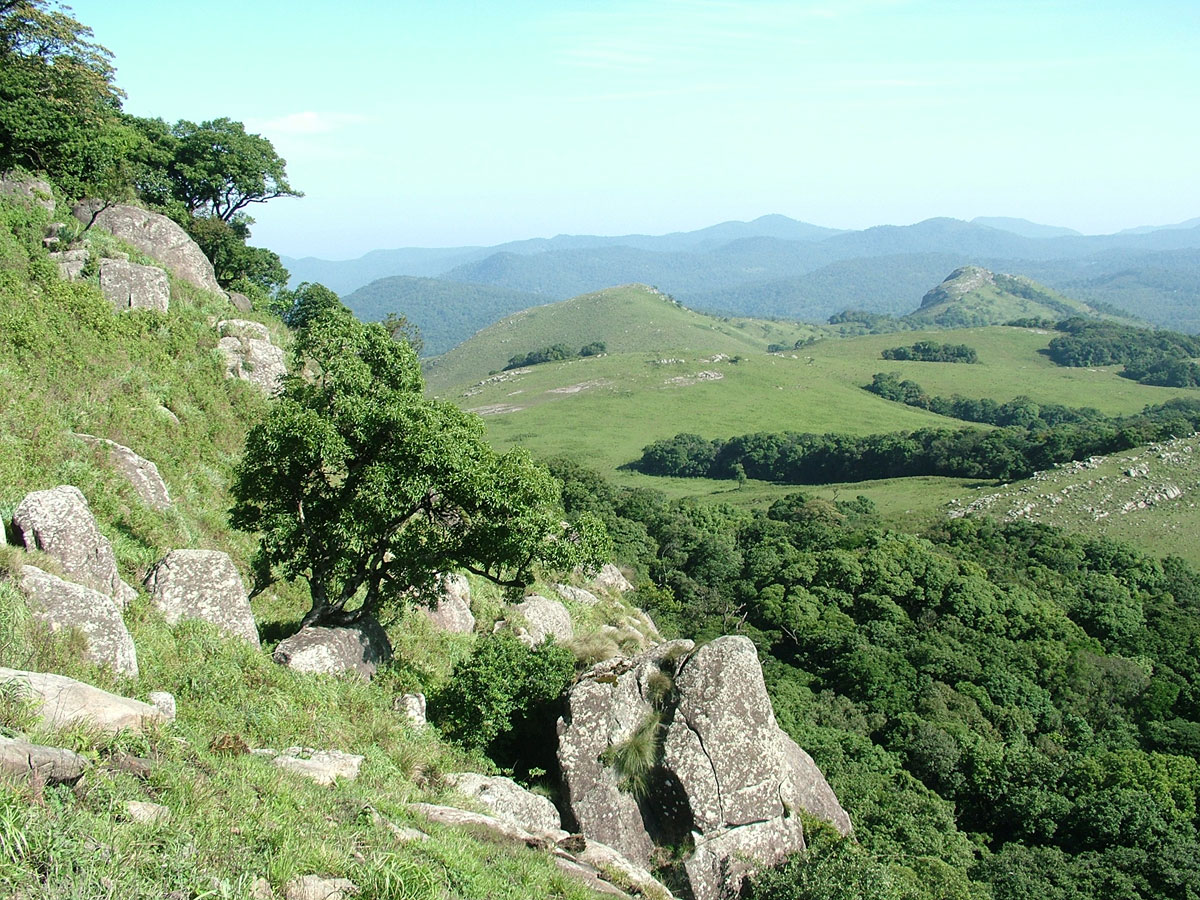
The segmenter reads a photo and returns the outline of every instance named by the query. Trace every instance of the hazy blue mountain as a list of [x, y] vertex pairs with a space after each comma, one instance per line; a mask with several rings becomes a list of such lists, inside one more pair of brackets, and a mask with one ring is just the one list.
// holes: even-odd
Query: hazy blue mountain
[[1155, 226], [1141, 226], [1124, 230], [1117, 233], [1122, 235], [1135, 234], [1144, 234], [1157, 231], [1168, 230], [1190, 229], [1200, 226], [1200, 217], [1196, 217], [1180, 223]]
[[403, 314], [419, 327], [424, 343], [422, 356], [434, 356], [449, 350], [479, 330], [515, 312], [547, 302], [537, 295], [488, 285], [468, 284], [439, 279], [405, 276], [390, 276], [363, 286], [343, 297], [345, 303], [362, 321], [381, 321], [389, 313]]
[[1004, 217], [974, 217], [970, 223], [1005, 231], [1025, 237], [1040, 239], [1067, 236], [1076, 236], [1082, 234], [1074, 229], [1065, 227], [1040, 224], [1022, 218]]
[[294, 287], [302, 282], [319, 282], [342, 296], [377, 279], [393, 275], [432, 276], [467, 261], [491, 253], [491, 248], [459, 247], [455, 248], [406, 248], [372, 251], [357, 259], [345, 260], [328, 260], [312, 257], [296, 258], [280, 257], [290, 274], [290, 285]]

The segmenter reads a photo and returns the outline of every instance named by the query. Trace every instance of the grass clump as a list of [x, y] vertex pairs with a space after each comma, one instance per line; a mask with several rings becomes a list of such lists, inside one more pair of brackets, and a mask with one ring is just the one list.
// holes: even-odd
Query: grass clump
[[601, 756], [601, 761], [613, 769], [618, 778], [618, 787], [639, 799], [648, 795], [653, 770], [661, 759], [663, 715], [656, 710], [646, 714], [631, 734], [624, 740], [607, 748]]

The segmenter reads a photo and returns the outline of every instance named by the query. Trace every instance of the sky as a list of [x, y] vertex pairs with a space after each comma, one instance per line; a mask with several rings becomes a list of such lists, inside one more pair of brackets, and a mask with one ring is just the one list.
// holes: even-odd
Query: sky
[[172, 121], [231, 117], [273, 141], [302, 197], [255, 206], [252, 243], [292, 257], [354, 258], [373, 249], [481, 245], [559, 234], [659, 234], [774, 213], [840, 229], [910, 223], [933, 217], [1011, 216], [1098, 233], [1200, 217], [1200, 4], [1192, 0], [791, 0], [543, 0], [308, 3], [303, 0], [72, 0], [73, 14], [112, 52], [128, 112]]

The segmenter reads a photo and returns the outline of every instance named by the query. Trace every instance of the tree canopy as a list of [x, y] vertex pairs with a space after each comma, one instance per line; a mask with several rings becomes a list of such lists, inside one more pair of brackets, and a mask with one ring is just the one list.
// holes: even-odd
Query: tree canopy
[[294, 348], [293, 371], [265, 422], [251, 429], [236, 476], [232, 517], [235, 527], [262, 533], [255, 561], [257, 591], [279, 578], [307, 580], [313, 605], [303, 624], [347, 622], [377, 612], [384, 604], [433, 590], [439, 573], [455, 566], [513, 588], [527, 584], [538, 565], [557, 569], [598, 565], [608, 544], [600, 521], [586, 516], [568, 525], [561, 520], [560, 484], [521, 449], [499, 454], [485, 441], [482, 420], [448, 403], [426, 398], [416, 354], [406, 342], [395, 341], [381, 325], [359, 323], [344, 307], [327, 302], [329, 292], [313, 285], [292, 309], [300, 326]]

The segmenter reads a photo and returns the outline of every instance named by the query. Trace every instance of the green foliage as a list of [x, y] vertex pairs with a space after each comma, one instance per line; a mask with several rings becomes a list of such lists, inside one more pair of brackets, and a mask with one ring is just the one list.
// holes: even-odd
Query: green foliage
[[664, 732], [661, 712], [653, 711], [646, 714], [631, 734], [622, 742], [609, 746], [601, 755], [601, 762], [613, 768], [617, 776], [619, 788], [639, 799], [648, 795], [652, 771], [661, 760]]
[[606, 351], [606, 345], [604, 341], [595, 341], [582, 347], [577, 351], [573, 351], [565, 344], [559, 343], [524, 354], [518, 354], [511, 357], [505, 367], [505, 371], [513, 369], [536, 365], [549, 362], [601, 355]]
[[482, 422], [451, 404], [425, 398], [415, 352], [405, 343], [395, 341], [381, 325], [360, 323], [318, 286], [303, 289], [288, 318], [299, 325], [293, 356], [293, 372], [310, 367], [314, 377], [291, 376], [265, 422], [251, 429], [233, 487], [235, 527], [262, 534], [255, 567], [258, 590], [280, 577], [306, 579], [313, 601], [305, 623], [353, 620], [415, 591], [431, 590], [438, 573], [457, 566], [514, 588], [528, 583], [536, 565], [568, 570], [577, 565], [597, 565], [606, 544], [602, 525], [588, 516], [565, 529], [559, 521], [559, 484], [520, 449], [497, 455], [483, 439]]
[[252, 247], [246, 243], [250, 236], [249, 226], [254, 221], [244, 216], [235, 216], [230, 222], [215, 216], [186, 216], [183, 222], [184, 227], [213, 264], [218, 283], [228, 288], [235, 286], [240, 280], [251, 288], [269, 295], [285, 287], [289, 277], [277, 254], [264, 248]]
[[978, 362], [978, 356], [974, 349], [964, 344], [955, 345], [925, 340], [916, 342], [912, 345], [885, 349], [881, 353], [882, 358], [893, 360], [911, 360], [929, 362], [944, 362], [973, 364]]
[[1060, 365], [1078, 367], [1134, 363], [1147, 357], [1156, 360], [1166, 357], [1179, 359], [1200, 356], [1200, 338], [1164, 330], [1150, 330], [1114, 323], [1072, 318], [1058, 323], [1055, 328], [1063, 334], [1051, 340], [1048, 351], [1050, 358]]
[[752, 878], [749, 888], [745, 893], [747, 900], [901, 900], [913, 896], [900, 888], [892, 872], [850, 838], [844, 838], [823, 828], [806, 829], [807, 848], [778, 867], [765, 871]]
[[528, 755], [531, 742], [546, 740], [546, 734], [532, 734], [528, 731], [545, 718], [540, 713], [560, 698], [574, 677], [574, 659], [571, 653], [551, 640], [536, 648], [527, 647], [508, 631], [478, 639], [470, 656], [457, 664], [444, 689], [433, 699], [431, 714], [443, 732], [469, 749], [488, 752], [494, 758], [509, 758], [514, 751]]

